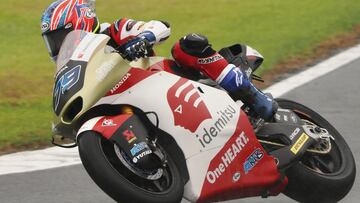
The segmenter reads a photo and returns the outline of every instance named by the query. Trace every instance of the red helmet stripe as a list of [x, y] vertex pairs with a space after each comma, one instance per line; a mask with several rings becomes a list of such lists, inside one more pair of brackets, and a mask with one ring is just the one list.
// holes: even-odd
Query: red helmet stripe
[[76, 1], [72, 0], [71, 1], [69, 5], [69, 8], [66, 19], [66, 23], [70, 21], [71, 21], [72, 15], [73, 17], [73, 11], [77, 9], [75, 9], [76, 3]]
[[53, 13], [50, 22], [50, 30], [56, 30], [59, 26], [63, 26], [69, 23], [72, 23], [74, 29], [80, 29], [91, 32], [95, 23], [96, 19], [95, 15], [90, 17], [87, 15], [91, 8], [88, 6], [87, 1], [83, 0], [64, 0], [59, 3], [55, 8], [52, 13]]
[[51, 21], [51, 30], [52, 30], [56, 29], [58, 25], [62, 15], [64, 11], [68, 4], [68, 1], [64, 1], [60, 3], [55, 9], [52, 16]]

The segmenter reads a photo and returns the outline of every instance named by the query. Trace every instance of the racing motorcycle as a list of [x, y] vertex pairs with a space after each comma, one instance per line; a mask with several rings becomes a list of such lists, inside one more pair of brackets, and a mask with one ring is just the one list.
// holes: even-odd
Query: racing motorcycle
[[[333, 126], [317, 113], [301, 104], [288, 100], [276, 99], [280, 107], [273, 120], [267, 122], [252, 115], [250, 110], [239, 101], [234, 101], [224, 90], [202, 80], [194, 80], [164, 71], [175, 65], [172, 60], [161, 57], [149, 57], [131, 63], [125, 60], [114, 50], [107, 46], [109, 36], [81, 31], [73, 31], [66, 37], [59, 54], [53, 96], [53, 109], [56, 115], [53, 127], [53, 144], [64, 147], [78, 147], [83, 166], [94, 181], [103, 191], [115, 200], [121, 202], [179, 202], [184, 198], [191, 202], [212, 202], [258, 196], [264, 197], [273, 196], [283, 193], [292, 199], [302, 202], [334, 202], [340, 200], [351, 190], [355, 177], [355, 165], [353, 155], [344, 139]], [[240, 59], [236, 46], [224, 48], [222, 53], [235, 60]], [[260, 79], [252, 73], [258, 65], [251, 65], [246, 72], [250, 77]]]

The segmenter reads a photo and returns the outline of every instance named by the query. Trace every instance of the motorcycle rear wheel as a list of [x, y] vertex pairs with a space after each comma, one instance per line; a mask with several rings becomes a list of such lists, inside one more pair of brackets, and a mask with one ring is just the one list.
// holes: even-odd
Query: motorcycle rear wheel
[[332, 149], [327, 155], [317, 155], [310, 153], [305, 154], [298, 163], [286, 170], [286, 174], [288, 178], [289, 182], [283, 193], [289, 197], [300, 202], [336, 202], [342, 199], [350, 190], [354, 182], [356, 173], [355, 162], [351, 151], [344, 139], [333, 126], [316, 112], [301, 104], [291, 101], [282, 99], [278, 99], [277, 101], [280, 107], [294, 111], [301, 119], [307, 120], [323, 128], [327, 129], [330, 134], [336, 139], [331, 141]]
[[78, 140], [79, 152], [81, 160], [87, 172], [94, 181], [100, 188], [117, 202], [142, 202], [157, 203], [180, 202], [182, 198], [184, 187], [180, 174], [173, 160], [167, 155], [167, 166], [163, 168], [164, 173], [161, 178], [155, 181], [145, 179], [133, 173], [121, 163], [115, 151], [113, 143], [102, 137], [99, 133], [92, 131], [86, 131], [79, 136]]

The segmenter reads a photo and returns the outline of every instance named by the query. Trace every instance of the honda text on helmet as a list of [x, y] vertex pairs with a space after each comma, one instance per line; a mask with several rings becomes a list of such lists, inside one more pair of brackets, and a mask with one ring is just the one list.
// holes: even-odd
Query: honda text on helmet
[[58, 0], [50, 5], [45, 11], [42, 16], [41, 21], [41, 25], [42, 35], [51, 58], [55, 61], [59, 52], [62, 43], [67, 34], [73, 30], [83, 30], [89, 32], [98, 32], [100, 25], [99, 21], [94, 10], [87, 0]]

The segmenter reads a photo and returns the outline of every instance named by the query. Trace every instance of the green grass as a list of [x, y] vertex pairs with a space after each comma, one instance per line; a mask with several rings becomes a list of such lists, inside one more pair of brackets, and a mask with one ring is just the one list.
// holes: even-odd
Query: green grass
[[[310, 53], [315, 45], [337, 34], [351, 30], [352, 26], [360, 23], [360, 8], [357, 0], [340, 1], [336, 0], [304, 0], [300, 1], [290, 0], [259, 0], [255, 1], [235, 0], [197, 0], [154, 0], [150, 1], [138, 0], [105, 0], [97, 2], [97, 12], [102, 22], [111, 22], [120, 17], [148, 20], [155, 19], [166, 20], [172, 24], [172, 37], [156, 49], [159, 55], [169, 56], [169, 51], [174, 42], [187, 33], [194, 32], [202, 33], [208, 36], [215, 49], [238, 42], [248, 44], [260, 51], [266, 57], [262, 70], [273, 67], [278, 62], [294, 55]], [[52, 1], [46, 0], [17, 1], [9, 0], [2, 0], [0, 6], [0, 148], [11, 145], [17, 146], [50, 140], [50, 124], [52, 115], [50, 98], [53, 80], [53, 65], [50, 61], [40, 35], [40, 17], [43, 10]]]

